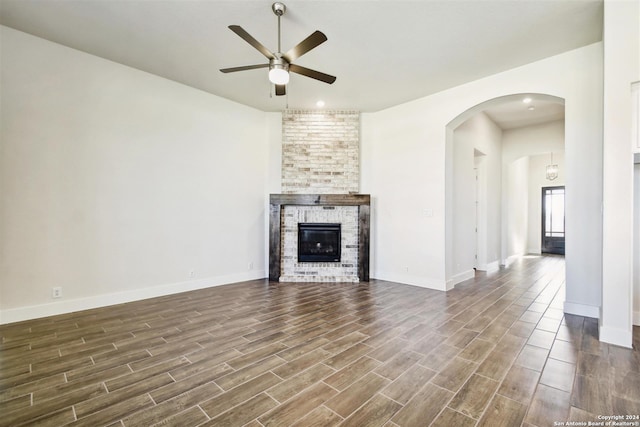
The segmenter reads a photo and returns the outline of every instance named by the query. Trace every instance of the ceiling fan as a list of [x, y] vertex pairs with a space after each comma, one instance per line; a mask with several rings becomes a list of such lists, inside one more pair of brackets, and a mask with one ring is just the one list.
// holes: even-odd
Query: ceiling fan
[[291, 63], [311, 50], [318, 46], [328, 39], [321, 31], [316, 31], [286, 53], [281, 53], [280, 20], [281, 16], [285, 13], [286, 7], [283, 3], [277, 2], [272, 4], [272, 11], [278, 18], [278, 51], [273, 53], [238, 25], [230, 25], [229, 28], [265, 56], [269, 61], [269, 63], [228, 68], [221, 69], [220, 72], [227, 73], [262, 68], [269, 68], [269, 79], [275, 86], [275, 95], [280, 96], [286, 94], [286, 85], [289, 81], [289, 72], [293, 72], [308, 77], [330, 84], [335, 83], [336, 77]]

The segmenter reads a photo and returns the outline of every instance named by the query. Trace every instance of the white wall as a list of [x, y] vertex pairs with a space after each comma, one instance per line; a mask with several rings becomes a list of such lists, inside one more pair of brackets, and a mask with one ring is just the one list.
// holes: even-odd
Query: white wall
[[453, 158], [454, 165], [453, 184], [453, 201], [454, 209], [452, 221], [453, 243], [452, 251], [453, 257], [451, 277], [453, 282], [450, 286], [473, 276], [473, 269], [475, 265], [476, 245], [475, 227], [476, 217], [475, 195], [476, 190], [474, 146], [473, 135], [469, 129], [474, 127], [470, 119], [454, 131]]
[[362, 113], [361, 118], [361, 192], [372, 194], [371, 235], [371, 277], [439, 289], [445, 289], [444, 258], [444, 145], [439, 144], [437, 134], [445, 132], [432, 128], [428, 114], [410, 103], [377, 113]]
[[[453, 134], [453, 177], [452, 246], [449, 250], [453, 259], [449, 276], [451, 281], [450, 286], [472, 276], [476, 262], [475, 257], [477, 251], [478, 258], [477, 268], [486, 271], [489, 265], [498, 265], [500, 249], [501, 189], [501, 147], [502, 131], [485, 113], [478, 113], [457, 127]], [[478, 239], [475, 232], [476, 223], [476, 185], [478, 185]], [[478, 167], [478, 183], [475, 182], [475, 167]]]
[[370, 193], [376, 198], [372, 231], [374, 238], [372, 273], [373, 277], [445, 290], [447, 281], [446, 228], [451, 222], [446, 220], [446, 177], [452, 175], [452, 168], [446, 168], [446, 153], [452, 154], [452, 130], [446, 128], [458, 115], [488, 100], [517, 93], [544, 93], [565, 99], [566, 124], [567, 185], [573, 186], [572, 194], [567, 196], [567, 216], [571, 234], [576, 236], [573, 244], [567, 247], [567, 311], [596, 317], [600, 306], [601, 268], [601, 215], [602, 185], [601, 181], [602, 81], [602, 43], [592, 45], [472, 82], [423, 98], [382, 111], [362, 114], [362, 192]]
[[602, 315], [600, 321], [600, 339], [606, 342], [628, 347], [632, 346], [633, 256], [633, 173], [632, 110], [631, 83], [640, 79], [640, 1], [604, 1], [604, 30], [603, 34], [604, 52], [603, 187], [603, 262]]
[[[1, 322], [8, 322], [265, 276], [265, 200], [268, 163], [266, 114], [183, 85], [40, 39], [2, 26], [1, 79], [1, 132], [0, 181], [3, 187], [0, 202], [0, 268]], [[52, 300], [51, 287], [62, 286], [63, 298]]]
[[556, 152], [564, 152], [565, 146], [565, 120], [559, 120], [541, 124], [512, 129], [503, 131], [503, 164], [507, 164], [523, 156], [545, 154], [549, 160], [549, 153], [554, 152], [554, 161]]
[[633, 239], [634, 243], [633, 276], [633, 308], [634, 324], [640, 326], [640, 164], [634, 164], [634, 230]]
[[529, 157], [525, 156], [518, 159], [507, 165], [504, 184], [505, 182], [506, 203], [504, 215], [506, 231], [506, 259], [513, 256], [521, 256], [525, 254], [527, 249], [528, 228], [529, 218]]
[[271, 194], [277, 194], [281, 193], [282, 149], [282, 113], [275, 113], [266, 113], [268, 134], [267, 133], [269, 153], [268, 154], [268, 167], [267, 192]]

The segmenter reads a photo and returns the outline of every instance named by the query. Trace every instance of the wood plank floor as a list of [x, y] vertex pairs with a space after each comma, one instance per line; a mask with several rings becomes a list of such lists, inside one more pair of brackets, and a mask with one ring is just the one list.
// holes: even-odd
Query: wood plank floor
[[38, 425], [47, 426], [291, 426], [552, 426], [555, 421], [597, 421], [597, 415], [640, 415], [640, 330], [634, 329], [634, 351], [598, 342], [597, 320], [563, 314], [564, 285], [564, 259], [552, 256], [524, 258], [494, 274], [481, 274], [446, 293], [377, 280], [360, 284], [283, 284], [258, 280], [82, 312], [0, 326], [0, 426]]

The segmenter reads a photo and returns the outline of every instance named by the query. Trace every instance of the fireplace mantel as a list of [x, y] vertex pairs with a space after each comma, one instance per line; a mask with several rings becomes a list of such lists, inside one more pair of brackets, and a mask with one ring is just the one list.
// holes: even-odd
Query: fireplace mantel
[[370, 201], [370, 195], [366, 194], [270, 194], [269, 259], [269, 279], [275, 281], [279, 280], [281, 273], [281, 224], [282, 206], [288, 205], [307, 206], [358, 206], [358, 275], [360, 281], [369, 281]]

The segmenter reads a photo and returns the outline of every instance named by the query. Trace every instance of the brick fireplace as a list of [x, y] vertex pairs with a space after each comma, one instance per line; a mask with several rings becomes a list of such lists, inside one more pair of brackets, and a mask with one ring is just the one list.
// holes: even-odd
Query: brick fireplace
[[[370, 196], [358, 194], [359, 184], [359, 113], [354, 111], [321, 111], [287, 110], [283, 114], [282, 169], [282, 194], [271, 194], [270, 199], [270, 246], [269, 279], [285, 282], [355, 282], [369, 280], [369, 224]], [[339, 262], [303, 262], [298, 259], [298, 229], [300, 223], [329, 224], [339, 224], [341, 231], [341, 256]]]
[[[329, 194], [321, 195], [271, 194], [270, 199], [269, 276], [270, 280], [297, 282], [356, 282], [369, 280], [369, 263], [370, 195], [349, 195]], [[348, 235], [342, 237], [342, 258], [340, 263], [300, 263], [297, 259], [297, 223], [308, 222], [310, 218], [314, 220], [320, 218], [325, 222], [340, 221]], [[290, 212], [287, 216], [287, 207]]]

